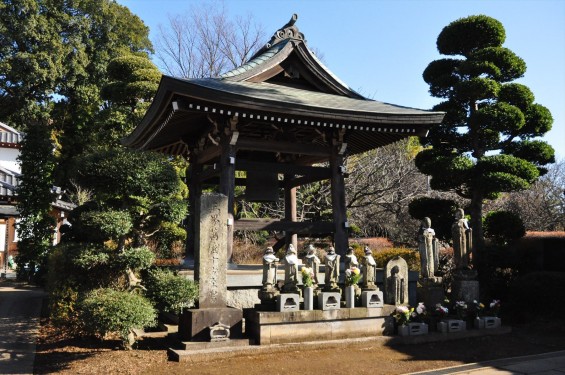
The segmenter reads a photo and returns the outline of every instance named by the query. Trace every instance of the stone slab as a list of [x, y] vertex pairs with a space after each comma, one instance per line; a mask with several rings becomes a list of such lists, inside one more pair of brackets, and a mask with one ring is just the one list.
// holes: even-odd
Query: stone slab
[[224, 341], [205, 342], [185, 341], [181, 342], [179, 346], [179, 350], [189, 350], [189, 351], [210, 349], [227, 348], [225, 347], [231, 348], [235, 347], [248, 346], [250, 341], [247, 339], [231, 339]]
[[209, 327], [214, 325], [219, 322], [230, 327], [230, 337], [235, 338], [241, 338], [242, 334], [242, 326], [243, 314], [242, 310], [233, 308], [209, 308], [207, 309], [190, 309], [184, 310], [179, 319], [179, 324], [178, 333], [181, 341], [210, 341], [210, 331]]
[[[502, 327], [494, 330], [474, 330], [450, 334], [430, 333], [427, 335], [402, 337], [398, 336], [378, 336], [350, 339], [330, 340], [302, 342], [284, 344], [285, 351], [299, 351], [341, 349], [345, 343], [355, 343], [364, 342], [373, 346], [407, 345], [458, 340], [470, 337], [479, 337], [503, 334], [507, 334], [511, 332], [511, 327]], [[230, 358], [244, 356], [252, 356], [262, 354], [280, 354], [281, 350], [281, 345], [240, 345], [232, 347], [227, 347], [211, 348], [199, 350], [177, 350], [169, 349], [168, 353], [171, 360], [187, 363], [208, 363], [213, 360]], [[521, 358], [513, 358], [494, 361], [491, 363], [497, 363], [497, 367], [510, 365], [521, 361]], [[526, 357], [531, 361], [530, 357], [535, 358], [541, 357], [546, 358], [549, 354], [539, 355]]]

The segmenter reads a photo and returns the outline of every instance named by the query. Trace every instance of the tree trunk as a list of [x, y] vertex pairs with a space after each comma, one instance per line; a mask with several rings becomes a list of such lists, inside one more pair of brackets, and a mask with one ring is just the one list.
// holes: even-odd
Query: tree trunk
[[476, 189], [473, 193], [470, 206], [471, 222], [473, 247], [472, 252], [472, 263], [474, 268], [478, 267], [480, 263], [479, 259], [484, 249], [484, 240], [482, 222], [482, 203], [484, 196], [483, 192]]

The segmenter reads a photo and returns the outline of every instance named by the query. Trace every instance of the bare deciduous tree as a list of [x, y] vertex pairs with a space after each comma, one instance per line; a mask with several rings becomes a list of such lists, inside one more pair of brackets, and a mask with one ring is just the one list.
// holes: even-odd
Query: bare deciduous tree
[[232, 21], [223, 3], [219, 2], [212, 2], [193, 8], [183, 15], [169, 16], [169, 24], [165, 26], [160, 25], [157, 39], [155, 43], [156, 56], [160, 66], [167, 74], [178, 77], [191, 78], [216, 77], [230, 69], [236, 68], [248, 60], [256, 50], [262, 46], [262, 42], [267, 39], [261, 26], [256, 22], [251, 14], [244, 16], [238, 16]]
[[521, 217], [527, 230], [538, 231], [546, 231], [565, 230], [565, 159], [549, 166], [548, 173], [539, 179], [530, 189], [518, 192], [510, 193], [504, 201], [502, 209], [507, 209], [516, 213]]
[[367, 236], [385, 236], [397, 242], [409, 243], [413, 241], [418, 224], [408, 213], [408, 204], [415, 198], [427, 193], [427, 183], [426, 176], [419, 172], [414, 165], [414, 155], [410, 140], [403, 140], [387, 146], [373, 150], [355, 157], [350, 157], [348, 161], [348, 169], [350, 173], [346, 183], [347, 204], [351, 222], [361, 229], [361, 234]]

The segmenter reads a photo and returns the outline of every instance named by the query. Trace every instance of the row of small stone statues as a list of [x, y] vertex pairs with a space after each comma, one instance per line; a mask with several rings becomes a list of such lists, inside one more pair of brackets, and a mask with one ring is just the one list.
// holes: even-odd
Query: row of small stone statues
[[[285, 293], [299, 293], [298, 282], [298, 268], [299, 262], [296, 251], [293, 245], [289, 245], [283, 261], [285, 274], [284, 283], [281, 288], [277, 288], [277, 265], [279, 261], [271, 247], [266, 248], [263, 258], [263, 279], [262, 296], [273, 298], [280, 292]], [[385, 280], [386, 295], [386, 302], [392, 304], [404, 304], [408, 302], [408, 270], [406, 262], [398, 257], [386, 264], [385, 271], [387, 276]], [[375, 282], [376, 274], [376, 263], [369, 247], [365, 247], [363, 259], [359, 262], [353, 252], [353, 248], [349, 248], [344, 260], [344, 266], [346, 270], [360, 267], [362, 275], [361, 291], [379, 291]], [[341, 292], [338, 283], [340, 272], [340, 256], [336, 254], [334, 248], [330, 247], [324, 261], [324, 292]], [[307, 249], [307, 253], [303, 261], [303, 267], [307, 267], [312, 273], [313, 288], [318, 289], [319, 279], [319, 268], [321, 261], [317, 255], [314, 247], [310, 244]], [[361, 290], [357, 290], [355, 294], [360, 295]], [[357, 285], [352, 285], [357, 289]]]
[[[281, 291], [290, 293], [298, 290], [298, 268], [299, 262], [296, 250], [292, 244], [289, 245], [283, 261], [285, 276], [284, 282]], [[324, 291], [339, 291], [338, 282], [340, 274], [340, 255], [336, 254], [335, 249], [330, 247], [325, 257], [324, 287]], [[279, 259], [274, 254], [273, 247], [268, 247], [265, 251], [263, 258], [263, 289], [267, 290], [273, 288], [277, 285], [276, 272]], [[363, 276], [363, 283], [362, 285], [364, 289], [377, 289], [375, 282], [376, 263], [369, 248], [365, 247], [364, 255], [361, 261], [361, 269]], [[302, 264], [312, 270], [312, 275], [313, 287], [317, 288], [319, 281], [319, 270], [321, 262], [313, 245], [308, 245], [307, 252]], [[355, 267], [359, 267], [359, 262], [353, 253], [353, 249], [350, 247], [344, 260], [346, 270]]]

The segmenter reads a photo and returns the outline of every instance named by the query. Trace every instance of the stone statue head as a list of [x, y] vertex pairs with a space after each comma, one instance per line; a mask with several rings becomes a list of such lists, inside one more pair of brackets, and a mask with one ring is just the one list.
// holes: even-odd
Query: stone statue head
[[274, 252], [273, 248], [271, 247], [267, 247], [264, 252], [265, 255], [269, 254], [273, 254]]
[[397, 275], [399, 272], [399, 268], [398, 266], [394, 266], [393, 268], [392, 266], [391, 272], [391, 276]]
[[311, 244], [307, 247], [307, 254], [310, 255], [315, 255], [316, 251], [315, 247]]
[[367, 246], [365, 246], [364, 250], [364, 254], [367, 255], [372, 255], [372, 253], [371, 249]]
[[330, 246], [328, 250], [328, 254], [332, 255], [335, 254], [335, 248], [332, 246]]
[[354, 251], [353, 247], [349, 247], [347, 251], [346, 255], [353, 255]]
[[421, 224], [424, 229], [431, 228], [431, 219], [428, 217], [424, 217], [424, 218], [421, 223]]
[[291, 243], [288, 247], [287, 251], [287, 255], [290, 254], [295, 254], [296, 256], [296, 251], [293, 245]]
[[464, 218], [465, 214], [464, 215], [464, 210], [460, 208], [456, 210], [455, 217], [458, 220]]

